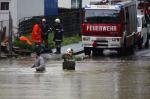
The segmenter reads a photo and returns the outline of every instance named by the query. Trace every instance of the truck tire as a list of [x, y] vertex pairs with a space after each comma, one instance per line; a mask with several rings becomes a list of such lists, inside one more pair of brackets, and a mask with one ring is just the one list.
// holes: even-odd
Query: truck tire
[[127, 54], [127, 52], [126, 48], [127, 50], [126, 45], [126, 37], [124, 40], [123, 46], [117, 50], [118, 54], [118, 55], [122, 56]]
[[130, 54], [134, 54], [135, 48], [135, 46], [133, 45], [131, 46], [127, 49], [129, 55]]
[[119, 55], [121, 55], [119, 56], [125, 55], [124, 48], [120, 48], [117, 50], [118, 54]]
[[149, 37], [147, 35], [147, 39], [144, 47], [147, 48], [149, 48]]
[[84, 47], [84, 54], [87, 55], [91, 55], [91, 49], [87, 47]]
[[142, 49], [143, 38], [139, 38], [137, 43], [138, 49]]
[[95, 49], [95, 47], [92, 51], [92, 55], [94, 56], [103, 55], [103, 49]]

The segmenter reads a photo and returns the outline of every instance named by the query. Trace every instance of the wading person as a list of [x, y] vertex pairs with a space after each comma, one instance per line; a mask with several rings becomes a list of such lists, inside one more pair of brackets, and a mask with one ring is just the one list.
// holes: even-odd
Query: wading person
[[71, 70], [75, 70], [75, 60], [74, 53], [72, 48], [68, 48], [67, 51], [62, 57], [64, 60], [63, 65], [63, 69]]
[[55, 54], [60, 54], [61, 52], [61, 44], [63, 40], [63, 32], [64, 30], [59, 18], [57, 18], [56, 20], [55, 18], [55, 23], [53, 29], [54, 33], [54, 37], [53, 40], [55, 43], [56, 50]]
[[34, 68], [35, 68], [37, 72], [41, 72], [45, 71], [45, 63], [44, 59], [40, 54], [39, 52], [36, 52], [35, 57], [35, 61], [33, 66], [31, 67]]

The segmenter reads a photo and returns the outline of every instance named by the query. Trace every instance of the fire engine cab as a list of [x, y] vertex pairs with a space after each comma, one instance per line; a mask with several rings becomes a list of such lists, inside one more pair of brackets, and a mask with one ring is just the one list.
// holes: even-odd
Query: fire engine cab
[[102, 53], [104, 49], [113, 49], [117, 50], [119, 54], [127, 52], [133, 52], [134, 48], [135, 40], [135, 34], [137, 31], [137, 19], [136, 6], [136, 2], [134, 1], [124, 1], [126, 2], [121, 2], [111, 5], [113, 4], [105, 5], [86, 5], [84, 13], [84, 16], [82, 26], [82, 40], [84, 48], [84, 51], [85, 55], [90, 55], [92, 51], [93, 55], [94, 54]]

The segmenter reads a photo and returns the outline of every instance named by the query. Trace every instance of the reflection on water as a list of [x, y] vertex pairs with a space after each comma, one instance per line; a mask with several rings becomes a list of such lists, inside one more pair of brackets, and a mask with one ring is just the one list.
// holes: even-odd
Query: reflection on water
[[150, 99], [150, 62], [147, 60], [143, 61], [137, 60], [131, 60], [129, 61], [115, 58], [115, 59], [108, 58], [98, 59], [94, 59], [90, 58], [92, 59], [88, 59], [78, 62], [77, 63], [75, 71], [63, 71], [61, 61], [48, 61], [46, 65], [47, 65], [46, 72], [44, 73], [36, 73], [34, 69], [30, 67], [33, 62], [29, 59], [13, 60], [0, 60], [1, 65], [0, 66], [0, 99]]

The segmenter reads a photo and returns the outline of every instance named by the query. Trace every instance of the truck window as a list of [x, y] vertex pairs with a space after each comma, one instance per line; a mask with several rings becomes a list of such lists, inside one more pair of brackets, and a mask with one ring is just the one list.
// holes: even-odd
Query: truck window
[[95, 10], [91, 9], [93, 10], [89, 9], [91, 10], [85, 10], [85, 15], [84, 22], [87, 23], [119, 23], [120, 21], [120, 12], [117, 10]]

